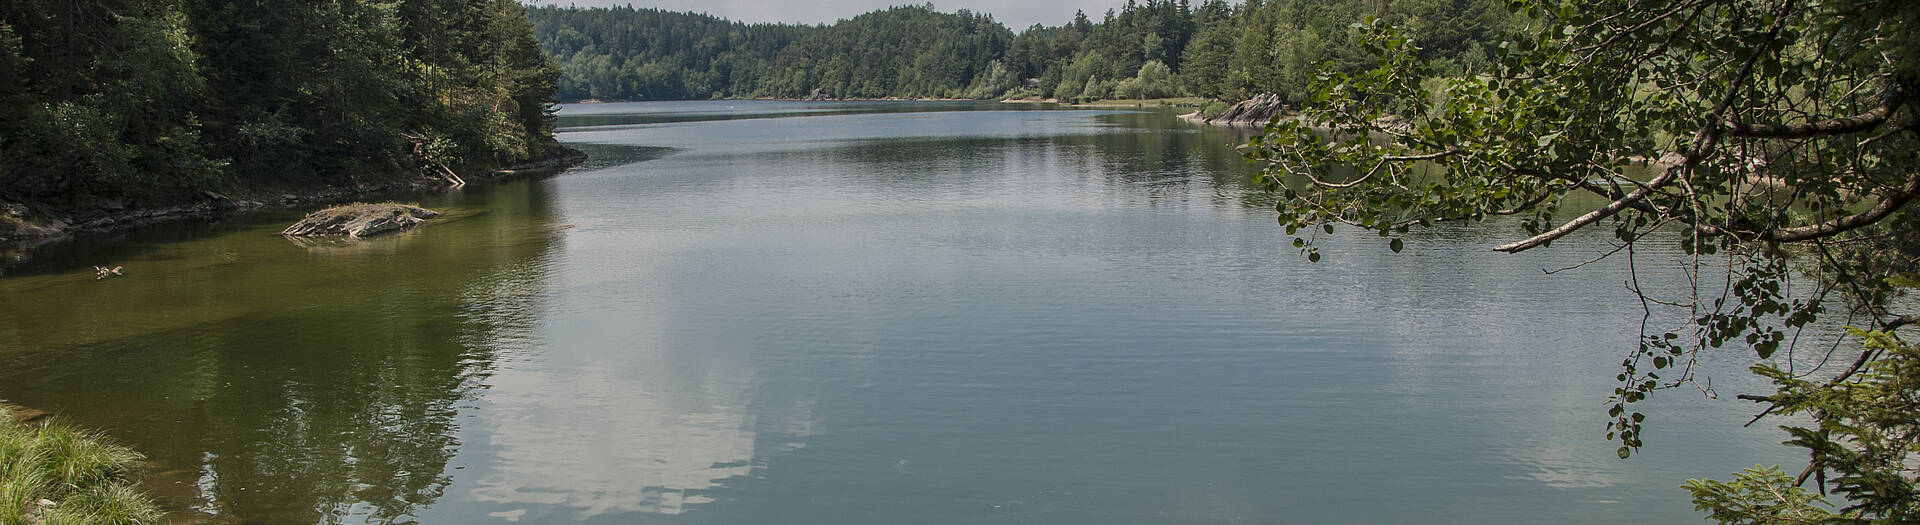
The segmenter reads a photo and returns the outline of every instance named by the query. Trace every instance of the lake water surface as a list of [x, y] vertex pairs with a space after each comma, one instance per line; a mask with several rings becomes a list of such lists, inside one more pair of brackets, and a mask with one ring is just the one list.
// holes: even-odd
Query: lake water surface
[[[415, 232], [345, 245], [302, 245], [274, 234], [305, 210], [257, 212], [216, 224], [166, 227], [38, 249], [0, 277], [0, 398], [65, 414], [149, 453], [160, 466], [153, 485], [173, 505], [222, 523], [1347, 523], [1695, 523], [1682, 481], [1796, 459], [1775, 430], [1740, 429], [1754, 408], [1731, 394], [1760, 391], [1735, 354], [1708, 366], [1723, 401], [1676, 389], [1652, 400], [1645, 453], [1622, 462], [1604, 436], [1606, 393], [1642, 321], [1623, 258], [1548, 277], [1540, 270], [1576, 264], [1607, 248], [1601, 237], [1574, 237], [1532, 254], [1500, 255], [1488, 247], [1521, 235], [1511, 223], [1453, 226], [1417, 232], [1397, 256], [1377, 237], [1342, 231], [1322, 240], [1326, 260], [1311, 265], [1292, 248], [1226, 131], [1185, 124], [1162, 112], [1064, 111], [998, 104], [696, 102], [577, 105], [563, 109], [561, 138], [596, 156], [588, 165], [551, 179], [488, 184], [419, 200], [449, 216]], [[1649, 288], [1680, 286], [1680, 254], [1642, 251], [1637, 262]], [[125, 266], [127, 276], [95, 282], [93, 264]]]

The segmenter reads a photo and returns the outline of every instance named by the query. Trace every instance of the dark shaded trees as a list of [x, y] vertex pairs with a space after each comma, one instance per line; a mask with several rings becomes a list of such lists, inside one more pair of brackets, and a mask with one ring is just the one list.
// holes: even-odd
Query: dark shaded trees
[[708, 16], [626, 7], [583, 9], [538, 6], [527, 8], [538, 42], [561, 66], [557, 95], [563, 100], [603, 99], [624, 100], [657, 99], [700, 99], [750, 94], [772, 74], [774, 58], [812, 28], [789, 25], [748, 25]]
[[208, 0], [19, 0], [0, 6], [0, 121], [0, 198], [72, 208], [98, 201], [153, 204], [178, 202], [206, 189], [242, 189], [273, 185], [329, 185], [407, 177], [426, 166], [477, 169], [525, 160], [555, 149], [547, 107], [556, 72], [534, 41], [522, 7], [512, 0], [403, 0], [303, 3], [224, 2]]
[[959, 98], [977, 77], [989, 73], [990, 64], [1003, 58], [1014, 35], [990, 16], [963, 10], [953, 14], [938, 13], [927, 7], [907, 6], [872, 12], [809, 32], [775, 57], [771, 80], [760, 85], [753, 94], [759, 96], [794, 97], [809, 95], [814, 88], [837, 97], [883, 98], [892, 96]]
[[73, 195], [110, 194], [119, 188], [209, 184], [218, 174], [218, 162], [208, 155], [193, 108], [207, 89], [198, 71], [183, 5], [178, 2], [104, 1], [93, 2], [18, 1], [0, 7], [0, 83], [0, 129], [0, 196], [29, 200], [55, 200]]
[[[1013, 34], [987, 15], [969, 12], [939, 13], [926, 6], [903, 6], [864, 14], [830, 26], [736, 23], [710, 16], [631, 7], [597, 8], [530, 7], [540, 45], [561, 63], [560, 97], [565, 100], [667, 100], [730, 97], [803, 97], [817, 90], [834, 97], [961, 97], [992, 71], [991, 64], [1006, 59]], [[1004, 89], [985, 96], [1001, 95]]]

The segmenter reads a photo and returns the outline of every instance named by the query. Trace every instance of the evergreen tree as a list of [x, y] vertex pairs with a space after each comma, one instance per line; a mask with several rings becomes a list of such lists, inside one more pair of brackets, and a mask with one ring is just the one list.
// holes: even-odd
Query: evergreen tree
[[267, 185], [333, 185], [417, 176], [417, 169], [484, 169], [555, 152], [547, 106], [553, 95], [555, 68], [535, 43], [523, 8], [514, 0], [397, 0], [307, 3], [223, 2], [208, 0], [21, 0], [0, 4], [0, 111], [0, 200], [34, 203], [83, 212], [95, 205], [169, 204], [196, 198], [198, 191], [260, 188]]
[[826, 26], [744, 25], [705, 15], [627, 8], [534, 7], [531, 12], [542, 46], [562, 63], [561, 99], [639, 100], [724, 97], [801, 97], [818, 91], [841, 97], [939, 97], [998, 98], [1015, 89], [996, 75], [1036, 80], [1039, 93], [1063, 99], [1087, 98], [1086, 89], [1108, 84], [1117, 89], [1150, 62], [1161, 63], [1179, 79], [1167, 96], [1196, 95], [1214, 98], [1238, 98], [1275, 91], [1297, 102], [1323, 65], [1332, 60], [1336, 72], [1351, 72], [1367, 64], [1348, 27], [1372, 14], [1425, 25], [1434, 33], [1432, 58], [1447, 60], [1477, 53], [1482, 64], [1487, 51], [1477, 44], [1496, 36], [1506, 23], [1491, 0], [1334, 0], [1252, 0], [1242, 5], [1208, 0], [1196, 8], [1186, 0], [1133, 0], [1093, 21], [1082, 11], [1061, 27], [1033, 26], [1015, 35], [987, 16], [970, 12], [938, 13], [929, 6], [904, 6], [873, 12]]

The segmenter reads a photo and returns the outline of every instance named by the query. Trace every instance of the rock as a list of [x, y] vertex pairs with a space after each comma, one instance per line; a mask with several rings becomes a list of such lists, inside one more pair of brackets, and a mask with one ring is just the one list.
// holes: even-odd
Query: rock
[[1373, 121], [1373, 124], [1381, 129], [1391, 132], [1398, 133], [1407, 133], [1411, 131], [1413, 126], [1413, 122], [1403, 117], [1396, 115], [1390, 114], [1378, 118]]
[[8, 412], [15, 420], [21, 423], [36, 424], [47, 420], [51, 418], [54, 414], [44, 411], [17, 406], [15, 407], [9, 407]]
[[1275, 116], [1284, 113], [1285, 107], [1279, 96], [1273, 93], [1265, 93], [1235, 104], [1216, 116], [1204, 121], [1211, 124], [1227, 124], [1264, 125]]
[[355, 237], [367, 237], [411, 228], [439, 216], [439, 212], [415, 206], [393, 203], [353, 204], [324, 209], [312, 213], [283, 231], [282, 235], [295, 236], [328, 236], [341, 235]]
[[831, 101], [837, 99], [820, 88], [814, 88], [808, 96], [802, 99], [805, 101]]
[[230, 210], [238, 208], [239, 204], [232, 199], [224, 195], [209, 190], [201, 192], [202, 197], [206, 199], [212, 208], [223, 210]]

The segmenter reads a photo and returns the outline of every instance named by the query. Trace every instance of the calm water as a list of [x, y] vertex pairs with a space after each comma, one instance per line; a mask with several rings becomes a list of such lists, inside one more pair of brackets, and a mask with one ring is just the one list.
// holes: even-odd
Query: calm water
[[[42, 248], [0, 277], [0, 396], [102, 428], [158, 460], [155, 488], [174, 505], [222, 523], [1384, 523], [1587, 523], [1696, 522], [1680, 482], [1793, 459], [1775, 431], [1739, 429], [1753, 409], [1731, 395], [1759, 390], [1734, 359], [1710, 365], [1722, 402], [1675, 390], [1654, 400], [1645, 454], [1621, 462], [1603, 436], [1605, 394], [1641, 320], [1622, 259], [1551, 277], [1539, 271], [1580, 262], [1605, 246], [1582, 236], [1518, 257], [1488, 251], [1518, 231], [1503, 223], [1422, 231], [1395, 257], [1377, 237], [1341, 232], [1324, 241], [1327, 260], [1309, 265], [1274, 223], [1271, 198], [1244, 185], [1251, 171], [1226, 144], [1237, 138], [1154, 113], [1071, 111], [975, 104], [704, 102], [568, 106], [561, 137], [596, 155], [592, 164], [553, 179], [487, 185], [419, 199], [449, 217], [414, 233], [345, 245], [300, 245], [273, 234], [304, 210], [257, 213], [212, 225], [179, 226]], [[1678, 254], [1642, 252], [1643, 280], [1677, 285]], [[95, 282], [92, 264], [125, 265], [127, 276]]]

